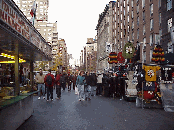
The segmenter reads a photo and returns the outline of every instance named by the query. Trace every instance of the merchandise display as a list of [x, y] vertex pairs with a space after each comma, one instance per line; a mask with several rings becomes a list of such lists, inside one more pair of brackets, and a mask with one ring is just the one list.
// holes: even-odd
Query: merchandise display
[[[140, 84], [141, 88], [140, 90], [139, 88], [138, 95], [136, 102], [136, 106], [138, 107], [142, 107], [140, 106], [144, 107], [148, 106], [149, 107], [159, 107], [161, 106], [162, 108], [162, 103], [160, 89], [159, 84], [157, 79], [161, 78], [157, 75], [157, 71], [161, 69], [162, 68], [158, 66], [153, 64], [148, 64], [150, 65], [143, 65], [143, 69], [145, 70], [145, 81], [142, 81], [141, 86]], [[155, 103], [156, 101], [156, 105]], [[142, 105], [139, 105], [140, 104]]]
[[158, 66], [145, 66], [144, 64], [143, 69], [144, 69], [146, 73], [145, 74], [145, 80], [148, 81], [156, 81], [156, 71], [157, 71], [161, 68]]
[[126, 96], [137, 96], [137, 91], [136, 86], [138, 83], [133, 79], [134, 71], [129, 71], [128, 75], [127, 76], [128, 80], [125, 80], [127, 87], [126, 89], [125, 87], [126, 91], [124, 92], [126, 92]]

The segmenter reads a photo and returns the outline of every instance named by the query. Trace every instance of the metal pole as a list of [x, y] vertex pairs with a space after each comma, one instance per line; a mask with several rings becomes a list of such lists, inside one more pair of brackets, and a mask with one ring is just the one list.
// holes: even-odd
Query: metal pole
[[20, 94], [20, 90], [19, 79], [20, 81], [19, 76], [19, 44], [17, 40], [15, 42], [15, 96], [18, 96]]

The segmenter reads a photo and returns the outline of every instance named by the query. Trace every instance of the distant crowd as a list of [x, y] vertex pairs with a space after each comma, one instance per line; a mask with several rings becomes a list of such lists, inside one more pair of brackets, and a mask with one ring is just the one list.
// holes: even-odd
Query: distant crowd
[[66, 90], [66, 87], [70, 93], [72, 89], [75, 90], [75, 93], [78, 94], [79, 101], [91, 100], [91, 96], [97, 96], [95, 95], [103, 96], [101, 95], [109, 97], [110, 96], [116, 96], [116, 94], [122, 97], [124, 92], [122, 91], [124, 90], [118, 87], [120, 85], [121, 87], [121, 80], [118, 79], [114, 73], [109, 75], [110, 74], [99, 74], [86, 72], [86, 74], [84, 71], [80, 71], [79, 74], [75, 73], [70, 73], [66, 74], [65, 72], [62, 73], [58, 71], [56, 72], [55, 76], [51, 73], [51, 69], [48, 70], [49, 73], [46, 75], [44, 75], [42, 69], [40, 69], [38, 74], [35, 77], [35, 81], [37, 84], [39, 92], [38, 93], [38, 99], [41, 99], [41, 91], [42, 93], [43, 99], [45, 99], [45, 95], [47, 92], [47, 100], [48, 102], [50, 97], [52, 102], [53, 100], [53, 89], [56, 89], [56, 99], [60, 99], [61, 97], [61, 92]]

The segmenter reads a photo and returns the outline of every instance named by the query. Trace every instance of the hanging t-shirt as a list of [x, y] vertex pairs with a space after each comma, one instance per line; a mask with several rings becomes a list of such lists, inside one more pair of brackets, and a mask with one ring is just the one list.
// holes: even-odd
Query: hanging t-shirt
[[155, 91], [155, 82], [151, 82], [147, 81], [143, 83], [143, 90], [146, 91]]
[[163, 82], [166, 83], [168, 83], [166, 81], [172, 81], [172, 73], [174, 72], [174, 68], [169, 66], [164, 66], [166, 67], [162, 67], [161, 72], [161, 80], [165, 81]]
[[145, 70], [145, 80], [148, 81], [156, 81], [156, 71], [157, 71], [161, 68], [158, 66], [147, 66], [143, 65], [143, 69]]

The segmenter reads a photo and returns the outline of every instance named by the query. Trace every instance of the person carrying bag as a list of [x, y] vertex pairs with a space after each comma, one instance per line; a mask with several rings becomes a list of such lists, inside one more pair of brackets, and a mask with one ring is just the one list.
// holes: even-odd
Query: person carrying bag
[[78, 94], [79, 101], [83, 100], [84, 101], [85, 100], [84, 97], [85, 99], [84, 88], [85, 83], [86, 85], [85, 77], [83, 77], [84, 72], [82, 71], [81, 71], [77, 78], [76, 83], [76, 87], [78, 87], [79, 96]]

